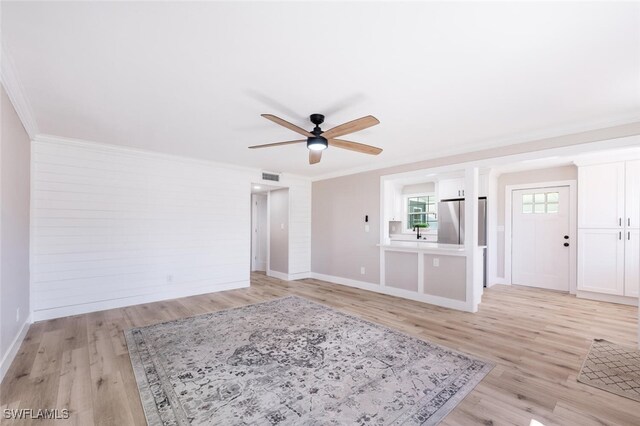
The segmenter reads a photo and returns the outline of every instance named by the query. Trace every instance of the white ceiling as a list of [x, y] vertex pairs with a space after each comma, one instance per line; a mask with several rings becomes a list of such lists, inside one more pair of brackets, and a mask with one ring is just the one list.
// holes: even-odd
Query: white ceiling
[[[41, 133], [108, 143], [315, 177], [351, 168], [406, 159], [423, 159], [637, 120], [640, 115], [640, 3], [434, 3], [294, 2], [290, 3], [80, 2], [2, 2], [2, 42], [11, 56]], [[385, 148], [378, 158], [330, 147], [319, 165], [308, 165], [305, 144], [250, 151], [248, 145], [298, 139], [297, 135], [260, 117], [259, 113], [272, 113], [309, 129], [308, 115], [317, 112], [327, 115], [325, 129], [369, 113], [379, 118], [382, 124], [344, 138]]]

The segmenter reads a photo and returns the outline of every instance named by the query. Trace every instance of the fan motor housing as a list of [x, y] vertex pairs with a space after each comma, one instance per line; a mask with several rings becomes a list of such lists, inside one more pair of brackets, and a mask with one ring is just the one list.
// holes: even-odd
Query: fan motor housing
[[318, 126], [324, 122], [324, 115], [316, 113], [310, 115], [310, 120], [314, 125]]

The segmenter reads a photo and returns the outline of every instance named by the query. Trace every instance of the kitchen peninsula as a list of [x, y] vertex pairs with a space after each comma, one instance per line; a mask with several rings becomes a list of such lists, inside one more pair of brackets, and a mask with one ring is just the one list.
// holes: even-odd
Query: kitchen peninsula
[[[486, 196], [486, 185], [481, 180], [477, 168], [467, 171], [460, 171], [457, 175], [429, 174], [419, 171], [381, 177], [381, 197], [383, 209], [380, 244], [380, 285], [384, 293], [450, 308], [472, 312], [476, 310], [482, 293], [484, 270], [485, 245], [478, 245], [478, 226], [479, 209], [478, 196]], [[467, 211], [461, 215], [476, 226], [462, 227], [461, 242], [469, 240], [467, 244], [448, 244], [438, 243], [438, 227], [452, 226], [446, 223], [438, 223], [437, 207], [452, 195], [456, 199], [467, 201]], [[451, 189], [454, 178], [460, 189]]]

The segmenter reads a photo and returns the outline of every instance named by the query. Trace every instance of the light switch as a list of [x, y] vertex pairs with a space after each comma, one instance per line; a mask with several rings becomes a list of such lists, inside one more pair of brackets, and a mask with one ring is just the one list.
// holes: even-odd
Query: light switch
[[439, 267], [439, 258], [433, 258], [433, 266], [435, 267]]
[[368, 224], [365, 224], [365, 232], [369, 232], [370, 228]]

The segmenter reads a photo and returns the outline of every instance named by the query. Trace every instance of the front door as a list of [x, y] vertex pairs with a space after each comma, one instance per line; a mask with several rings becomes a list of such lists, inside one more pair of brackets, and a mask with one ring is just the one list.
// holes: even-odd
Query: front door
[[569, 291], [569, 264], [570, 254], [569, 245], [576, 243], [569, 240], [569, 186], [560, 186], [512, 191], [512, 284], [523, 285], [565, 291]]

